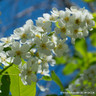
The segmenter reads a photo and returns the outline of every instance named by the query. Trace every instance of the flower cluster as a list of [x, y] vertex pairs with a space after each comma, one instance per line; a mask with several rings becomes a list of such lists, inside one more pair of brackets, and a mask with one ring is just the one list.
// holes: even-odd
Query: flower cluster
[[[88, 96], [87, 92], [88, 94], [88, 92], [92, 93], [92, 91], [95, 95], [96, 93], [95, 94], [96, 90], [96, 64], [92, 66], [88, 69], [83, 72], [85, 73], [81, 75], [81, 77], [76, 80], [74, 84], [70, 84], [68, 88], [68, 89], [65, 90], [69, 90], [71, 92], [76, 92], [74, 93], [75, 95], [77, 91], [78, 92], [80, 92], [78, 93], [83, 92], [83, 95], [85, 91], [87, 93], [83, 96]], [[90, 95], [92, 95], [91, 93]], [[94, 77], [94, 78], [93, 79], [93, 77]]]
[[43, 17], [39, 17], [36, 21], [36, 25], [34, 25], [32, 20], [31, 19], [25, 22], [27, 23], [22, 27], [15, 29], [13, 34], [10, 37], [6, 38], [1, 38], [0, 41], [1, 41], [0, 46], [0, 62], [4, 64], [6, 66], [10, 65], [10, 63], [13, 63], [19, 66], [20, 72], [20, 76], [24, 84], [31, 84], [31, 81], [35, 81], [34, 82], [38, 81], [36, 74], [38, 73], [42, 75], [46, 75], [49, 76], [49, 64], [54, 67], [55, 61], [53, 58], [53, 55], [60, 57], [61, 56], [66, 52], [68, 51], [68, 46], [66, 43], [67, 37], [69, 37], [72, 39], [72, 43], [74, 43], [76, 38], [82, 38], [88, 35], [88, 30], [89, 30], [93, 29], [91, 28], [94, 24], [94, 21], [91, 19], [93, 18], [91, 14], [86, 10], [84, 8], [78, 9], [75, 7], [71, 7], [70, 9], [66, 9], [64, 12], [63, 10], [59, 11], [55, 8], [52, 9], [51, 14], [51, 15], [46, 13], [42, 15], [44, 16]]

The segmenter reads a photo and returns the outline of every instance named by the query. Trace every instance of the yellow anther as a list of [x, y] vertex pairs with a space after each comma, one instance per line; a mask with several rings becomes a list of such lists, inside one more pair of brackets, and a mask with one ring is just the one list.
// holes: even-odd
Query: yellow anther
[[5, 57], [1, 57], [1, 61], [3, 62], [7, 60], [6, 59]]
[[32, 71], [30, 70], [28, 70], [27, 73], [27, 75], [31, 75]]
[[21, 38], [26, 38], [27, 35], [25, 33], [21, 35]]
[[37, 51], [36, 56], [39, 57], [39, 53]]
[[77, 19], [76, 18], [75, 23], [79, 25], [81, 21], [79, 20], [81, 19]]
[[18, 50], [17, 52], [16, 50], [16, 54], [19, 56], [20, 56], [22, 52]]
[[67, 23], [69, 21], [69, 17], [65, 17], [64, 19]]
[[62, 33], [66, 33], [66, 29], [67, 28], [64, 27], [60, 28], [60, 29]]
[[44, 24], [46, 21], [43, 21]]
[[41, 46], [41, 48], [46, 49], [47, 48], [45, 43], [43, 43], [39, 46]]
[[50, 18], [51, 21], [54, 21], [55, 19], [52, 15]]
[[42, 75], [45, 73], [41, 72], [41, 76]]
[[89, 26], [90, 22], [90, 21], [87, 19], [86, 21]]
[[74, 32], [76, 35], [78, 33], [78, 29], [75, 29]]
[[58, 47], [58, 49], [62, 49], [62, 44], [59, 44]]
[[40, 35], [36, 34], [35, 36], [39, 38], [42, 37]]

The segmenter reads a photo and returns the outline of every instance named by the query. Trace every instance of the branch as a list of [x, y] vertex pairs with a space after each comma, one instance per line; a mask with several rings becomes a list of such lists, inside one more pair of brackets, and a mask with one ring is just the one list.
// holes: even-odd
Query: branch
[[94, 5], [93, 3], [87, 3], [90, 8], [92, 12], [96, 12], [96, 8], [95, 10]]
[[70, 7], [76, 5], [74, 4], [69, 0], [61, 0], [64, 2], [65, 6], [65, 7], [70, 8]]
[[46, 6], [46, 3], [45, 5], [46, 2], [42, 2], [40, 5], [40, 3], [34, 6], [32, 6], [28, 8], [23, 11], [19, 12], [15, 17], [16, 18], [20, 18], [26, 15], [27, 15], [33, 11], [34, 11], [38, 9]]
[[73, 3], [69, 0], [57, 0], [57, 3], [60, 8], [62, 7], [65, 8], [65, 7], [70, 8], [71, 6], [75, 6], [77, 5]]

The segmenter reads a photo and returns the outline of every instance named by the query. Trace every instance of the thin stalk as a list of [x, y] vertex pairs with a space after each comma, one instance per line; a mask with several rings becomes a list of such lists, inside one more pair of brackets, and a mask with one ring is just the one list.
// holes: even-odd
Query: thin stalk
[[0, 75], [10, 67], [14, 64], [12, 62], [10, 65], [5, 68], [1, 71], [0, 70]]

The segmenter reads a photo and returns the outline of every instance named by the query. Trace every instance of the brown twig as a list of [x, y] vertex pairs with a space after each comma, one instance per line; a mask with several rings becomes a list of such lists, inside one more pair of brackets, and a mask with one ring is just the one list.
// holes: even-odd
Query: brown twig
[[90, 8], [92, 12], [96, 12], [96, 8], [95, 10], [93, 2], [92, 3], [87, 3]]

